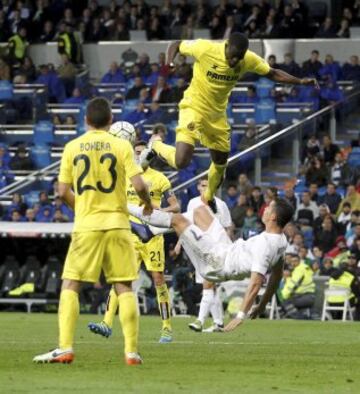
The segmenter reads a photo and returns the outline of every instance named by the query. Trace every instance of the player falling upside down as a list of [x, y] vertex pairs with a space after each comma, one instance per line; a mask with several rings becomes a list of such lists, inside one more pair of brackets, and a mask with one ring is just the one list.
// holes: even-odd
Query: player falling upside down
[[[132, 236], [136, 251], [139, 265], [143, 261], [148, 271], [150, 271], [154, 282], [157, 296], [157, 300], [162, 321], [162, 328], [159, 343], [167, 343], [172, 341], [172, 332], [170, 316], [170, 299], [168, 290], [164, 276], [165, 261], [164, 248], [164, 240], [163, 235], [157, 235], [144, 244], [134, 233]], [[176, 213], [180, 211], [180, 206], [175, 196], [171, 190], [171, 183], [162, 173], [149, 167], [145, 167], [142, 177], [148, 186], [151, 199], [153, 206], [160, 207], [163, 200], [167, 205], [162, 211]], [[93, 332], [108, 338], [111, 335], [114, 316], [118, 307], [118, 300], [114, 289], [111, 289], [107, 303], [107, 309], [102, 323], [89, 323], [88, 327]], [[141, 201], [138, 196], [131, 183], [127, 180], [127, 202], [136, 205], [140, 205]], [[134, 144], [135, 157], [139, 157], [141, 153], [146, 147], [146, 142], [140, 141]], [[143, 230], [143, 226], [137, 226], [137, 223], [142, 223], [136, 217], [130, 217], [131, 222], [134, 229]], [[121, 263], [121, 256], [118, 256], [119, 262]]]
[[282, 275], [284, 256], [287, 245], [287, 240], [283, 230], [286, 225], [291, 219], [293, 215], [293, 209], [286, 200], [277, 198], [265, 209], [262, 220], [265, 225], [265, 231], [245, 241], [240, 239], [233, 243], [228, 236], [218, 220], [210, 211], [208, 207], [202, 206], [190, 213], [180, 214], [170, 214], [155, 210], [148, 216], [143, 214], [141, 208], [134, 206], [128, 206], [130, 212], [145, 222], [157, 227], [172, 227], [176, 232], [184, 249], [194, 266], [206, 280], [213, 282], [232, 280], [241, 280], [250, 276], [250, 281], [240, 311], [236, 317], [226, 325], [224, 331], [232, 331], [245, 320], [264, 281], [266, 272], [271, 269], [271, 275], [265, 291], [259, 304], [252, 310], [250, 317], [255, 318], [263, 311], [279, 285]]
[[[63, 282], [60, 297], [58, 316], [59, 320], [59, 345], [57, 349], [35, 357], [33, 361], [39, 363], [71, 363], [74, 358], [73, 344], [76, 324], [79, 313], [79, 293], [82, 282], [97, 283], [102, 269], [108, 282], [114, 285], [115, 290], [120, 309], [119, 316], [124, 337], [126, 363], [130, 365], [142, 364], [142, 360], [138, 353], [138, 314], [135, 296], [132, 290], [132, 281], [136, 280], [138, 275], [134, 245], [131, 235], [127, 207], [125, 184], [128, 178], [144, 205], [144, 212], [151, 213], [152, 207], [149, 192], [141, 176], [142, 170], [135, 162], [133, 148], [129, 142], [114, 137], [107, 132], [112, 122], [111, 104], [104, 98], [95, 98], [88, 103], [86, 111], [86, 122], [89, 130], [83, 135], [66, 144], [62, 158], [59, 177], [59, 196], [75, 210], [75, 221], [71, 240], [62, 275]], [[121, 264], [118, 263], [121, 255]]]
[[211, 163], [208, 174], [209, 184], [203, 198], [210, 206], [215, 213], [216, 205], [213, 199], [216, 191], [222, 182], [227, 164], [230, 148], [231, 130], [227, 121], [226, 110], [231, 91], [238, 81], [244, 74], [249, 72], [258, 74], [277, 82], [301, 85], [317, 85], [316, 80], [311, 78], [300, 79], [290, 75], [281, 70], [271, 68], [266, 61], [248, 49], [249, 45], [248, 38], [242, 33], [233, 33], [228, 40], [220, 43], [201, 39], [194, 41], [176, 41], [170, 44], [167, 51], [167, 64], [172, 66], [177, 53], [194, 57], [193, 78], [179, 105], [179, 114], [178, 125], [176, 129], [176, 147], [164, 144], [155, 135], [150, 141], [147, 152], [143, 156], [143, 161], [150, 160], [154, 153], [158, 155], [174, 168], [181, 169], [188, 166], [192, 158], [196, 141], [200, 140], [201, 144], [210, 149]]

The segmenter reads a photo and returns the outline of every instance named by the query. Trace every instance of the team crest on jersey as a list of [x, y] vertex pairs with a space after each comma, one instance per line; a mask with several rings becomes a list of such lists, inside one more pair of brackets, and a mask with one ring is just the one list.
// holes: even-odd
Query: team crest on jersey
[[195, 130], [195, 122], [190, 122], [187, 126], [187, 128], [191, 131]]

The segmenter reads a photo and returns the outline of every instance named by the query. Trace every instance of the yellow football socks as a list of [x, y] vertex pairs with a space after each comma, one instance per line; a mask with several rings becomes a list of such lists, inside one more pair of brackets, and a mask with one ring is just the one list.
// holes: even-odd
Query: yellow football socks
[[108, 327], [112, 328], [113, 324], [113, 320], [117, 310], [118, 306], [118, 297], [113, 287], [112, 287], [109, 293], [106, 306], [106, 310], [103, 321], [105, 322]]
[[61, 291], [58, 315], [59, 327], [59, 349], [68, 349], [73, 347], [73, 343], [75, 331], [76, 323], [78, 318], [79, 312], [79, 302], [78, 293], [72, 290], [66, 289]]
[[170, 299], [168, 289], [166, 283], [164, 283], [164, 284], [160, 286], [156, 286], [157, 300], [162, 320], [163, 329], [165, 328], [171, 330], [170, 311]]
[[118, 295], [119, 311], [119, 316], [122, 329], [124, 337], [125, 347], [125, 353], [137, 352], [138, 342], [139, 323], [139, 319], [136, 298], [134, 292], [126, 292]]
[[172, 167], [176, 169], [177, 168], [175, 162], [176, 148], [173, 146], [165, 144], [161, 141], [154, 141], [152, 145], [152, 149], [162, 158]]
[[209, 201], [213, 199], [215, 195], [217, 190], [221, 184], [223, 180], [225, 172], [227, 166], [226, 164], [222, 165], [216, 164], [212, 162], [209, 169], [208, 178], [208, 186], [206, 190], [205, 189], [204, 197], [206, 201]]

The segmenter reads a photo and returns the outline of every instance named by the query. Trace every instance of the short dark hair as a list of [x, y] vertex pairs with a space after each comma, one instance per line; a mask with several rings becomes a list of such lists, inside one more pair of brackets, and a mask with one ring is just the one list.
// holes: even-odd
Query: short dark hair
[[275, 204], [275, 208], [276, 220], [277, 225], [282, 228], [289, 222], [290, 222], [294, 214], [294, 209], [291, 204], [288, 203], [285, 199], [281, 198], [275, 198], [274, 200]]
[[343, 207], [346, 207], [351, 208], [351, 204], [348, 202], [344, 202], [343, 205]]
[[312, 50], [313, 51], [310, 53], [315, 54], [319, 55], [319, 51], [317, 50]]
[[229, 45], [237, 47], [240, 51], [247, 50], [249, 46], [249, 42], [248, 38], [245, 34], [237, 32], [235, 32], [231, 34], [229, 38]]
[[198, 184], [199, 184], [203, 181], [208, 181], [208, 177], [209, 176], [205, 175], [199, 179], [197, 183]]
[[140, 146], [147, 146], [147, 142], [143, 140], [140, 140], [136, 142], [135, 141], [134, 148]]
[[97, 129], [105, 128], [110, 124], [112, 116], [111, 106], [109, 101], [102, 97], [96, 97], [91, 100], [88, 104], [86, 110], [86, 116], [88, 124], [93, 127]]

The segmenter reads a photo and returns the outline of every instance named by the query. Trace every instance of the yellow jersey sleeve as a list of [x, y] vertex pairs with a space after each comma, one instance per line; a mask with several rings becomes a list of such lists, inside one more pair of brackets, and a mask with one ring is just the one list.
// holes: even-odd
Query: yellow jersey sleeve
[[63, 152], [60, 169], [59, 176], [59, 182], [63, 183], [72, 184], [73, 182], [73, 166], [72, 166], [70, 154], [68, 145], [66, 145]]
[[136, 175], [143, 173], [141, 167], [136, 164], [133, 149], [131, 145], [128, 141], [124, 140], [123, 140], [124, 164], [125, 171], [126, 173], [126, 177], [130, 179], [131, 178]]
[[199, 40], [187, 40], [181, 41], [180, 45], [179, 50], [181, 54], [187, 56], [191, 56], [198, 60], [208, 49], [211, 45], [211, 42], [207, 40], [201, 39], [197, 39]]
[[248, 50], [246, 54], [245, 62], [245, 66], [248, 72], [256, 73], [257, 74], [261, 75], [265, 75], [269, 73], [270, 71], [270, 67], [268, 63], [262, 58], [253, 52], [249, 50]]
[[167, 177], [166, 177], [162, 174], [160, 184], [161, 195], [170, 189], [171, 189], [171, 184]]

